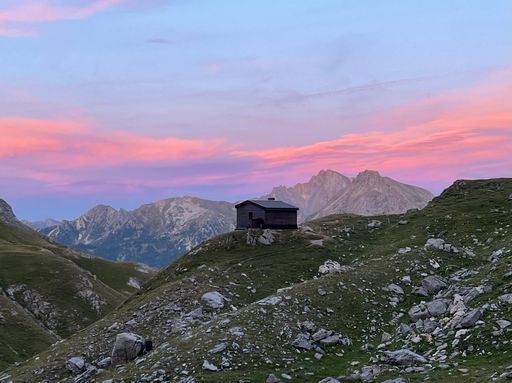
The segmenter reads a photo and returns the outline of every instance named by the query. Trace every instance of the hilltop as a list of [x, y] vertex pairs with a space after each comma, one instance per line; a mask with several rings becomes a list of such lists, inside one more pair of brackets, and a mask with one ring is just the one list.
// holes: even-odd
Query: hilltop
[[[512, 308], [511, 258], [512, 240], [512, 178], [475, 181], [457, 181], [424, 209], [400, 215], [365, 217], [350, 215], [334, 215], [310, 222], [299, 231], [264, 231], [234, 232], [218, 236], [200, 245], [170, 265], [121, 306], [83, 331], [41, 353], [20, 366], [5, 371], [4, 381], [26, 382], [41, 381], [63, 382], [71, 380], [64, 363], [72, 357], [82, 357], [89, 365], [84, 373], [98, 381], [112, 379], [116, 382], [286, 382], [334, 382], [349, 379], [383, 381], [390, 378], [408, 382], [499, 381], [510, 375], [511, 329], [509, 320]], [[123, 332], [135, 333], [153, 341], [153, 350], [120, 368], [108, 367], [108, 361], [116, 336]]]
[[53, 242], [18, 221], [9, 205], [1, 199], [3, 214], [0, 218], [0, 345], [0, 368], [4, 368], [15, 362], [21, 361], [43, 350], [56, 341], [69, 336], [100, 318], [123, 302], [128, 297], [139, 289], [144, 282], [154, 275], [154, 271], [137, 265], [125, 263], [115, 263], [78, 252]]

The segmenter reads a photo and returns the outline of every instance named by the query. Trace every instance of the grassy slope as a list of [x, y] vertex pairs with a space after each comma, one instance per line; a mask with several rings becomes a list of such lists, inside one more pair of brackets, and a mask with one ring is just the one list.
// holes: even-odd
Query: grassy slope
[[[487, 303], [495, 303], [498, 295], [511, 291], [511, 283], [502, 276], [511, 269], [510, 253], [494, 264], [486, 259], [495, 249], [512, 249], [512, 199], [512, 180], [492, 180], [456, 184], [422, 211], [407, 214], [408, 225], [398, 225], [399, 216], [375, 217], [383, 222], [383, 226], [373, 230], [367, 229], [368, 217], [332, 216], [309, 223], [314, 232], [280, 232], [272, 245], [247, 245], [245, 232], [236, 232], [214, 238], [172, 264], [140, 292], [119, 308], [81, 333], [41, 354], [39, 361], [32, 359], [21, 367], [10, 372], [19, 382], [30, 382], [31, 370], [43, 368], [47, 376], [65, 376], [62, 366], [66, 359], [91, 347], [90, 360], [108, 355], [116, 333], [123, 330], [134, 331], [154, 340], [156, 350], [137, 366], [131, 364], [122, 372], [106, 371], [104, 377], [124, 377], [129, 381], [142, 372], [154, 370], [155, 363], [170, 372], [180, 365], [201, 382], [234, 382], [244, 378], [254, 382], [263, 381], [268, 373], [289, 373], [295, 382], [316, 382], [324, 377], [341, 375], [353, 370], [352, 361], [367, 365], [371, 356], [380, 354], [377, 350], [363, 351], [360, 346], [367, 343], [378, 346], [383, 331], [393, 332], [397, 326], [388, 324], [393, 316], [403, 315], [402, 322], [408, 322], [406, 312], [413, 304], [425, 299], [410, 294], [411, 288], [399, 282], [404, 275], [411, 275], [413, 287], [426, 275], [435, 273], [447, 276], [463, 268], [477, 269], [478, 274], [461, 282], [466, 286], [491, 285], [493, 289], [471, 302], [471, 308]], [[498, 304], [494, 310], [485, 313], [485, 324], [474, 329], [469, 343], [475, 345], [475, 351], [449, 361], [452, 367], [448, 371], [435, 368], [428, 373], [429, 380], [435, 382], [467, 381], [472, 382], [490, 381], [493, 373], [502, 371], [510, 362], [510, 332], [505, 332], [500, 339], [490, 336], [494, 319], [511, 317], [510, 307]], [[312, 320], [319, 325], [347, 335], [354, 341], [353, 346], [330, 349], [325, 357], [318, 361], [312, 358], [312, 352], [298, 352], [289, 345], [298, 332], [297, 321]], [[180, 316], [179, 311], [167, 307], [180, 307], [182, 313], [198, 307], [201, 294], [213, 290], [222, 292], [239, 311], [231, 312], [228, 306], [215, 316], [206, 312], [200, 321], [192, 322], [183, 336], [173, 330], [173, 320]], [[210, 355], [207, 350], [221, 341], [227, 342], [232, 368], [215, 373], [203, 371], [201, 366], [204, 359], [220, 365], [220, 355]], [[427, 238], [437, 234], [461, 249], [466, 246], [474, 249], [475, 257], [423, 248]], [[333, 259], [353, 267], [353, 271], [315, 279], [318, 267], [327, 259]], [[388, 295], [381, 288], [392, 282], [401, 284], [406, 291], [406, 298], [395, 309], [388, 304]], [[280, 306], [262, 306], [252, 303], [285, 287], [291, 288], [277, 294], [284, 298]], [[414, 349], [419, 352], [435, 349], [441, 340], [422, 340]], [[227, 328], [241, 326], [246, 335], [239, 338], [229, 334]], [[410, 382], [424, 381], [426, 374], [408, 374]], [[398, 337], [387, 349], [399, 348], [407, 343]], [[396, 250], [407, 245], [413, 249], [409, 254], [398, 254]], [[313, 246], [309, 240], [325, 238], [323, 246]], [[138, 322], [132, 327], [122, 324], [132, 317]], [[114, 321], [121, 325], [118, 331], [107, 330]], [[431, 267], [430, 260], [436, 260], [441, 266], [437, 271]], [[323, 297], [316, 292], [321, 287], [329, 293]], [[342, 230], [349, 227], [354, 231], [348, 237]], [[379, 379], [390, 377], [384, 373]]]
[[[5, 291], [2, 296], [2, 310], [15, 315], [5, 315], [5, 320], [0, 325], [0, 337], [8, 347], [0, 347], [0, 370], [13, 362], [22, 360], [44, 349], [60, 337], [67, 337], [98, 319], [117, 306], [136, 290], [126, 284], [130, 276], [142, 281], [146, 280], [152, 275], [138, 270], [137, 265], [125, 264], [117, 264], [96, 258], [85, 256], [49, 241], [32, 230], [23, 230], [0, 223], [0, 287]], [[34, 301], [36, 306], [40, 299], [51, 305], [45, 315], [56, 315], [49, 320], [37, 315], [33, 316], [34, 307], [30, 308], [23, 296], [27, 289], [38, 294]], [[94, 308], [87, 300], [78, 296], [78, 292], [84, 290], [89, 282], [91, 290], [104, 302], [99, 309]], [[23, 285], [25, 290], [14, 294], [20, 306], [16, 306], [7, 297], [6, 292], [9, 287]], [[23, 308], [29, 311], [23, 313]]]

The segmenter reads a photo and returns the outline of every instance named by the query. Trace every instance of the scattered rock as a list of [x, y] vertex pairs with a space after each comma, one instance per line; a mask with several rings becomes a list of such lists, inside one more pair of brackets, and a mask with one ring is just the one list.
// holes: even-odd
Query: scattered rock
[[389, 379], [382, 382], [383, 383], [407, 383], [407, 382], [404, 378], [400, 377], [399, 378]]
[[225, 298], [223, 295], [216, 291], [211, 291], [213, 292], [208, 292], [203, 294], [201, 298], [201, 300], [205, 302], [206, 305], [215, 309], [222, 308], [224, 307], [225, 303]]
[[510, 326], [511, 324], [511, 322], [507, 320], [497, 320], [496, 322], [500, 329], [502, 329], [502, 330]]
[[414, 305], [408, 312], [408, 314], [413, 322], [416, 322], [421, 319], [426, 319], [429, 315], [429, 313], [426, 308], [421, 307], [420, 305]]
[[219, 353], [223, 351], [227, 348], [227, 344], [225, 343], [220, 343], [218, 344], [208, 351], [209, 353], [214, 354]]
[[341, 266], [338, 262], [331, 260], [327, 260], [320, 266], [318, 271], [320, 275], [324, 275], [341, 271]]
[[383, 288], [384, 291], [392, 292], [399, 295], [404, 295], [404, 290], [399, 286], [393, 283], [392, 283]]
[[112, 364], [112, 360], [111, 357], [107, 357], [105, 358], [100, 360], [96, 363], [98, 367], [103, 368], [104, 368]]
[[380, 227], [382, 224], [382, 222], [378, 220], [372, 220], [368, 223], [367, 227], [370, 229], [372, 229]]
[[336, 345], [340, 343], [340, 336], [336, 334], [327, 337], [320, 340], [320, 344], [324, 346], [332, 346]]
[[265, 229], [262, 234], [258, 237], [258, 242], [265, 245], [271, 245], [274, 241], [274, 236], [271, 230], [269, 229]]
[[266, 383], [281, 383], [281, 380], [277, 378], [274, 374], [269, 374], [266, 380]]
[[265, 306], [266, 305], [274, 306], [277, 305], [281, 303], [283, 299], [282, 296], [270, 296], [256, 302], [257, 304]]
[[443, 314], [447, 311], [447, 305], [444, 299], [437, 299], [435, 300], [427, 303], [426, 305], [427, 310], [431, 317], [432, 316], [439, 316]]
[[428, 294], [432, 294], [437, 292], [447, 287], [448, 287], [448, 285], [447, 281], [443, 278], [439, 276], [435, 275], [431, 276], [429, 276], [423, 279], [422, 282], [422, 287], [424, 287]]
[[480, 319], [482, 315], [482, 311], [479, 309], [476, 309], [472, 310], [463, 317], [460, 323], [460, 325], [464, 328], [470, 328], [474, 326], [475, 326], [476, 322]]
[[295, 338], [296, 339], [292, 342], [292, 346], [298, 349], [310, 350], [314, 348], [315, 347], [311, 338], [309, 334], [301, 333]]
[[401, 225], [406, 225], [410, 222], [408, 220], [402, 219], [400, 220], [399, 220], [398, 224]]
[[215, 372], [219, 370], [218, 367], [211, 363], [206, 360], [204, 360], [202, 366], [203, 369], [209, 371]]
[[70, 372], [75, 375], [77, 375], [85, 371], [86, 367], [86, 364], [84, 358], [80, 357], [73, 357], [69, 359], [68, 359], [65, 364], [65, 368]]
[[319, 381], [318, 383], [339, 383], [341, 382], [337, 379], [330, 377], [326, 377], [328, 378], [325, 378]]
[[400, 366], [410, 366], [427, 363], [427, 361], [424, 357], [413, 352], [407, 349], [402, 349], [394, 351], [385, 351], [381, 357], [381, 362], [388, 364]]

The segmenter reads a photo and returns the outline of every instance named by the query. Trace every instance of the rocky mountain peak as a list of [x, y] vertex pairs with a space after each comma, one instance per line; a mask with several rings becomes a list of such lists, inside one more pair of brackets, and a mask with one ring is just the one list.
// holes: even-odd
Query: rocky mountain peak
[[356, 180], [372, 179], [381, 178], [383, 178], [382, 177], [378, 171], [372, 170], [363, 170], [365, 171], [361, 172], [356, 176]]
[[26, 229], [27, 229], [27, 225], [26, 227], [22, 222], [17, 219], [15, 214], [14, 213], [12, 208], [5, 200], [1, 199], [0, 200], [0, 222]]
[[94, 207], [88, 211], [85, 215], [92, 216], [111, 215], [109, 214], [117, 213], [117, 210], [112, 207], [108, 205], [105, 205], [101, 204]]
[[13, 211], [11, 206], [4, 200], [0, 198], [0, 219], [4, 222], [9, 223], [9, 221], [16, 220], [16, 217]]

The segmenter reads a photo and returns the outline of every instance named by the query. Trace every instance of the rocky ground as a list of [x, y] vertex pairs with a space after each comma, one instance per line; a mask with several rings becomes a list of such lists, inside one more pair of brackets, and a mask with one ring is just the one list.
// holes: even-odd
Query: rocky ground
[[307, 223], [300, 231], [251, 231], [225, 234], [204, 243], [168, 267], [121, 307], [89, 327], [19, 366], [8, 369], [0, 377], [0, 382], [259, 382], [297, 382], [332, 383], [349, 381], [402, 382], [472, 382], [505, 381], [512, 378], [512, 179], [481, 181], [458, 181], [421, 211], [411, 211], [404, 215], [371, 217], [331, 216]]

